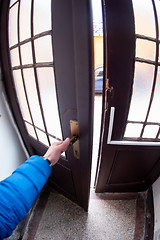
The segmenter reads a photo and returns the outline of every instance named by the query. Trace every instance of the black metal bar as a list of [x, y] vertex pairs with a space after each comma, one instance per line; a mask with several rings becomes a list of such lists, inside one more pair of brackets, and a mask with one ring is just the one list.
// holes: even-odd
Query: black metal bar
[[45, 36], [52, 35], [52, 30], [48, 30], [50, 31], [46, 31], [38, 34], [30, 38], [28, 38], [20, 42], [19, 42], [16, 44], [10, 47], [10, 50], [12, 50], [17, 47], [32, 41], [33, 40], [35, 40], [41, 37]]
[[12, 70], [26, 69], [31, 68], [38, 68], [53, 67], [54, 66], [53, 62], [46, 62], [44, 63], [40, 62], [42, 63], [31, 64], [27, 64], [13, 67]]
[[8, 8], [10, 9], [14, 6], [20, 1], [18, 0]]
[[[34, 126], [34, 121], [32, 115], [29, 102], [26, 88], [24, 77], [23, 73], [23, 69], [21, 69], [22, 82], [23, 84], [25, 95], [28, 108], [31, 119], [31, 120]], [[20, 2], [19, 0], [18, 13], [17, 19], [18, 23], [18, 43], [20, 40], [20, 26], [19, 28], [20, 22]], [[18, 48], [19, 53], [20, 65], [21, 67], [22, 65], [22, 59], [20, 45]], [[38, 140], [38, 136], [36, 132], [36, 130], [34, 127], [35, 134]]]
[[160, 66], [160, 62], [158, 62], [151, 60], [137, 57], [135, 57], [135, 61], [143, 63], [147, 63], [148, 64]]
[[[48, 136], [48, 133], [46, 124], [44, 115], [43, 108], [41, 100], [40, 91], [38, 81], [37, 70], [34, 66], [34, 69], [35, 81], [36, 85], [38, 98], [41, 112], [44, 126], [45, 130], [49, 145], [51, 145], [50, 140]], [[31, 35], [32, 39], [34, 35], [33, 30], [33, 12], [34, 4], [34, 0], [32, 0], [31, 7]], [[33, 64], [35, 65], [36, 63], [35, 48], [34, 44], [34, 40], [31, 40], [32, 51], [33, 57]]]
[[156, 48], [155, 65], [154, 78], [152, 87], [152, 91], [151, 93], [149, 105], [145, 120], [140, 136], [141, 138], [144, 132], [144, 129], [147, 122], [148, 118], [152, 103], [154, 95], [156, 83], [158, 70], [158, 67], [159, 63], [158, 65], [159, 51], [159, 42], [158, 44], [159, 36], [159, 30], [158, 19], [157, 12], [154, 0], [152, 0], [153, 9], [155, 18], [155, 22], [156, 34]]
[[[144, 122], [142, 121], [132, 121], [128, 120], [127, 123], [138, 124], [144, 124]], [[147, 122], [146, 125], [156, 125], [160, 126], [160, 123], [154, 122]]]
[[156, 42], [160, 43], [160, 42], [159, 38], [158, 40], [155, 38], [150, 37], [138, 34], [137, 34], [134, 36], [138, 39], [148, 40], [149, 41]]
[[[52, 137], [57, 140], [60, 141], [61, 141], [63, 140], [59, 138], [52, 134], [48, 133], [47, 134], [48, 136]], [[42, 132], [46, 134], [46, 132], [42, 129], [40, 128], [35, 125], [34, 126], [35, 128]], [[26, 120], [23, 121], [32, 126], [34, 125], [32, 124]]]

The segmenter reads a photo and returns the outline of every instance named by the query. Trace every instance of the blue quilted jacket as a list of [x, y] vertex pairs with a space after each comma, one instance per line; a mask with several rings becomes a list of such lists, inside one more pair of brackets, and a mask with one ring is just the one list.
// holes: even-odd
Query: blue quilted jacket
[[36, 198], [45, 184], [49, 177], [52, 171], [51, 167], [49, 166], [48, 162], [41, 157], [34, 155], [26, 161], [13, 172], [11, 176], [0, 182], [0, 239], [2, 239], [10, 236], [20, 221], [22, 221], [27, 213], [30, 209]]

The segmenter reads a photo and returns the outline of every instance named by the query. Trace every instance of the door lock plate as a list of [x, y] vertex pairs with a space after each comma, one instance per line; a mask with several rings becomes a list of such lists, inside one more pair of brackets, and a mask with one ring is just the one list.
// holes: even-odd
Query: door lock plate
[[70, 120], [71, 136], [73, 137], [70, 139], [77, 139], [74, 141], [72, 141], [73, 149], [74, 156], [76, 159], [80, 159], [80, 155], [79, 142], [79, 130], [78, 121], [72, 120]]

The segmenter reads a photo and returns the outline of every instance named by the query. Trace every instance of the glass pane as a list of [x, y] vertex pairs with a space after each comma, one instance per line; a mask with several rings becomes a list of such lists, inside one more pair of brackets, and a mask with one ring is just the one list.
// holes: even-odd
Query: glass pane
[[155, 0], [155, 3], [158, 17], [159, 27], [159, 34], [160, 32], [160, 1], [159, 0]]
[[25, 123], [26, 127], [29, 134], [31, 136], [37, 140], [37, 138], [35, 132], [35, 131], [32, 125], [31, 125], [26, 122]]
[[20, 3], [20, 41], [22, 41], [26, 39], [31, 37], [31, 0], [21, 0]]
[[47, 36], [39, 38], [34, 41], [35, 45], [35, 52], [36, 58], [36, 62], [51, 62], [53, 61], [52, 44], [51, 40], [51, 36]]
[[135, 18], [135, 22], [136, 34], [139, 34], [147, 36], [154, 37], [154, 39], [156, 35], [155, 32], [155, 25], [154, 14], [153, 10], [152, 1], [150, 0], [142, 0], [144, 1], [136, 0], [132, 0], [133, 4]]
[[126, 127], [126, 128], [125, 132], [124, 137], [135, 138], [140, 137], [141, 131], [143, 126], [142, 124], [128, 123]]
[[159, 126], [157, 125], [147, 125], [146, 127], [145, 125], [143, 136], [141, 137], [146, 138], [156, 138], [157, 132], [158, 134]]
[[159, 66], [158, 71], [156, 84], [155, 93], [154, 91], [154, 96], [151, 108], [148, 119], [149, 122], [159, 122], [160, 124], [160, 110], [159, 112], [160, 106], [160, 68]]
[[20, 107], [22, 115], [24, 120], [26, 120], [31, 123], [31, 119], [26, 99], [23, 85], [22, 80], [21, 71], [19, 70], [15, 70], [17, 71], [13, 71], [13, 77], [15, 86], [18, 99], [18, 100]]
[[10, 0], [10, 6], [11, 6], [18, 0]]
[[40, 88], [41, 99], [43, 107], [44, 114], [48, 132], [49, 133], [61, 139], [62, 139], [62, 136], [60, 122], [58, 108], [56, 92], [55, 85], [55, 80], [54, 75], [53, 68], [38, 68], [37, 70], [39, 86]]
[[24, 76], [24, 78], [26, 86], [27, 94], [30, 106], [33, 119], [35, 125], [43, 130], [44, 130], [44, 126], [40, 109], [40, 107], [38, 99], [37, 91], [35, 81], [34, 73], [33, 69], [25, 69], [23, 70]]
[[136, 57], [144, 58], [146, 59], [155, 60], [155, 55], [156, 47], [155, 43], [147, 40], [137, 39], [136, 44]]
[[21, 47], [21, 51], [22, 63], [23, 65], [28, 64], [33, 64], [33, 59], [32, 54], [31, 43], [29, 42], [30, 43], [23, 44]]
[[35, 35], [42, 32], [49, 30], [51, 30], [51, 0], [34, 0], [34, 35]]
[[39, 141], [49, 147], [49, 145], [47, 137], [45, 133], [37, 129], [36, 129], [39, 140]]
[[9, 14], [9, 46], [12, 46], [18, 43], [18, 32], [17, 21], [18, 7], [18, 3], [16, 4], [10, 9]]
[[133, 91], [130, 108], [129, 113], [128, 120], [135, 121], [144, 121], [145, 119], [148, 108], [151, 92], [152, 88], [154, 72], [154, 66], [148, 64], [136, 62], [135, 67], [135, 74], [133, 87]]
[[12, 67], [16, 66], [20, 66], [19, 53], [18, 48], [16, 48], [10, 51], [11, 60], [11, 63]]

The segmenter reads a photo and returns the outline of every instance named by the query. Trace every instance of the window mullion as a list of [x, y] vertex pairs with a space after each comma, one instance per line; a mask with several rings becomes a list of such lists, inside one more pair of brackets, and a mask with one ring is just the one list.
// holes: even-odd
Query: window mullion
[[37, 92], [40, 108], [42, 116], [44, 126], [45, 130], [45, 131], [49, 145], [51, 145], [48, 133], [46, 124], [44, 114], [43, 108], [41, 100], [40, 91], [38, 81], [37, 70], [35, 66], [36, 64], [35, 48], [34, 44], [33, 35], [34, 37], [33, 30], [33, 14], [34, 0], [32, 0], [31, 9], [31, 44], [32, 48], [33, 60], [34, 70], [35, 80]]
[[[28, 108], [32, 123], [37, 139], [39, 139], [37, 134], [36, 129], [34, 125], [35, 125], [34, 122], [31, 111], [29, 102], [27, 93], [24, 77], [23, 70], [21, 67], [21, 73], [22, 79], [24, 90], [25, 95]], [[18, 19], [17, 17], [18, 23], [18, 44], [20, 41], [20, 0], [19, 0], [18, 9]], [[22, 66], [22, 61], [21, 52], [20, 45], [18, 45], [19, 58], [20, 62], [20, 66]], [[13, 68], [12, 69], [13, 71]]]

